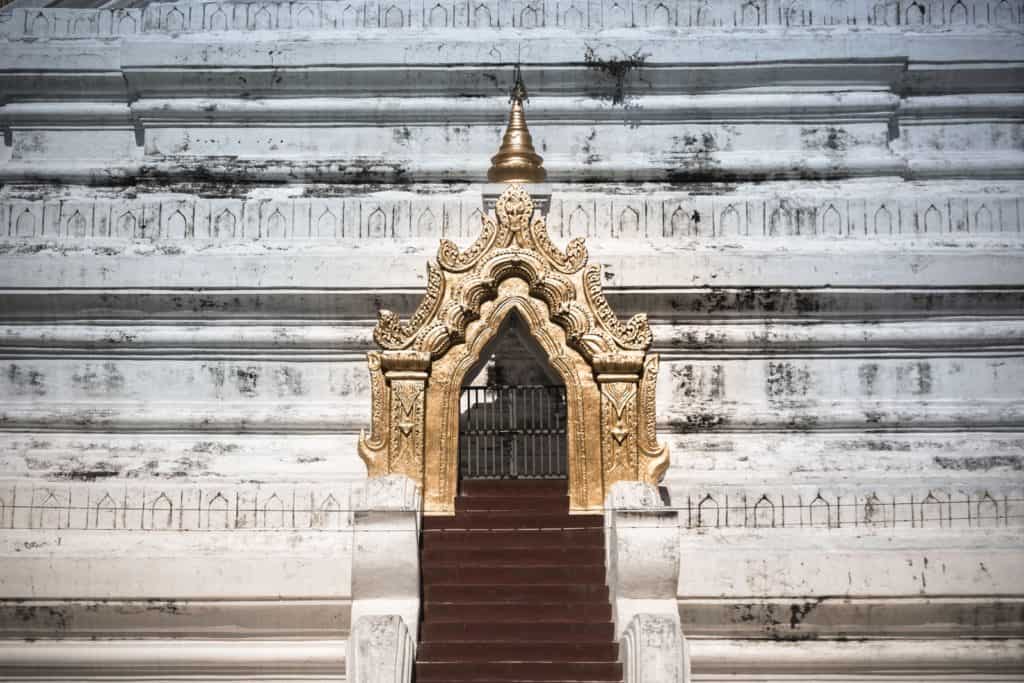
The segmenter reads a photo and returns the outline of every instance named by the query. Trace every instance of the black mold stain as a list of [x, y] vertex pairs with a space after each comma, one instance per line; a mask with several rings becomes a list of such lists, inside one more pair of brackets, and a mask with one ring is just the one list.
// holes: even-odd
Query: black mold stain
[[932, 389], [932, 378], [931, 367], [928, 362], [918, 362], [916, 365], [916, 386], [913, 392], [918, 395], [926, 395], [931, 393]]
[[841, 128], [831, 127], [823, 128], [801, 128], [801, 137], [802, 145], [805, 150], [821, 150], [827, 153], [845, 152], [851, 144], [851, 137], [848, 132]]
[[860, 382], [861, 391], [866, 396], [873, 396], [875, 393], [876, 383], [879, 371], [879, 365], [876, 363], [867, 363], [861, 365], [858, 369], [858, 375]]
[[602, 59], [598, 58], [593, 48], [587, 45], [584, 56], [584, 63], [588, 69], [595, 71], [614, 81], [612, 100], [613, 105], [623, 104], [625, 99], [624, 91], [626, 78], [631, 72], [640, 68], [645, 64], [646, 55], [641, 54], [639, 50], [622, 58]]
[[722, 427], [727, 424], [728, 419], [725, 415], [707, 412], [695, 412], [686, 415], [684, 418], [671, 420], [670, 425], [681, 433], [690, 433], [707, 431], [711, 431]]
[[300, 370], [286, 367], [276, 369], [275, 378], [279, 397], [292, 396], [300, 396], [304, 394], [306, 390], [303, 383], [303, 377]]
[[400, 128], [395, 128], [393, 132], [393, 137], [396, 143], [402, 145], [408, 145], [412, 138], [412, 134], [410, 130], [407, 126], [403, 126]]
[[1024, 470], [1024, 456], [992, 456], [957, 458], [941, 456], [935, 456], [932, 461], [941, 469], [964, 471], [988, 471], [995, 468], [1008, 468], [1018, 472]]
[[235, 368], [235, 383], [238, 390], [242, 395], [251, 397], [256, 395], [259, 376], [258, 368], [251, 366], [246, 368]]
[[47, 392], [44, 380], [44, 375], [33, 369], [25, 368], [13, 363], [8, 366], [7, 374], [8, 380], [13, 389], [15, 395], [23, 395], [44, 396]]
[[85, 364], [81, 370], [74, 373], [71, 378], [73, 383], [89, 395], [116, 394], [124, 387], [125, 379], [114, 362], [103, 362], [98, 369], [91, 364]]
[[810, 384], [810, 372], [806, 369], [787, 362], [768, 363], [765, 389], [769, 402], [774, 404], [787, 403], [808, 396]]
[[808, 602], [796, 603], [790, 605], [790, 621], [789, 619], [790, 628], [795, 630], [817, 606], [818, 603]]

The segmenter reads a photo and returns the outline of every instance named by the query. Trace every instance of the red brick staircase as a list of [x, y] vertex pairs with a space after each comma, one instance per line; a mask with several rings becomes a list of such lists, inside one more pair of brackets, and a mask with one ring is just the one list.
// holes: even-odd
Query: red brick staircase
[[455, 517], [425, 517], [422, 547], [423, 618], [416, 667], [416, 683], [495, 682], [622, 682], [622, 666], [618, 660], [604, 566], [604, 538], [601, 515], [569, 516], [566, 480], [464, 481], [462, 494], [457, 497]]

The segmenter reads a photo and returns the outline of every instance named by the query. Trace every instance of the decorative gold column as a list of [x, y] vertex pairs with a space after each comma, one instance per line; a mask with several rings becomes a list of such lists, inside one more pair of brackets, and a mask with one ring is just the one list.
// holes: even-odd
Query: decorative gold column
[[639, 388], [645, 355], [642, 351], [619, 351], [597, 354], [593, 360], [594, 375], [601, 392], [601, 427], [602, 473], [605, 492], [617, 481], [638, 480], [638, 452]]
[[431, 359], [431, 353], [411, 350], [386, 351], [381, 354], [381, 365], [389, 390], [390, 427], [388, 435], [389, 474], [404, 474], [417, 482], [422, 482], [424, 468], [425, 422], [425, 397]]

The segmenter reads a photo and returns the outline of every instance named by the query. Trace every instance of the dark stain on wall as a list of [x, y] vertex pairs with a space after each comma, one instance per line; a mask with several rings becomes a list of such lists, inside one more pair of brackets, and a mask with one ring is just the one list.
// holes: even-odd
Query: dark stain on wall
[[861, 393], [867, 396], [874, 396], [876, 389], [876, 384], [879, 372], [879, 365], [876, 363], [867, 363], [859, 366], [858, 371], [858, 375], [860, 382]]
[[252, 397], [256, 395], [259, 376], [258, 371], [256, 367], [251, 366], [244, 368], [235, 368], [235, 378], [234, 378], [237, 390], [244, 396]]
[[115, 394], [122, 390], [126, 381], [114, 362], [104, 362], [98, 367], [88, 363], [74, 373], [71, 378], [73, 384], [89, 395]]
[[281, 367], [276, 370], [275, 377], [277, 392], [279, 397], [294, 396], [302, 396], [307, 392], [303, 382], [302, 372], [298, 369], [286, 367]]
[[616, 105], [623, 104], [625, 99], [625, 84], [627, 76], [632, 72], [643, 67], [646, 57], [638, 50], [631, 54], [627, 54], [620, 58], [603, 59], [598, 57], [592, 47], [587, 45], [584, 56], [584, 63], [588, 69], [600, 74], [613, 82], [613, 91], [611, 97], [612, 104]]
[[946, 470], [969, 471], [986, 471], [997, 468], [1006, 468], [1016, 471], [1024, 471], [1024, 456], [998, 456], [966, 457], [960, 458], [941, 456], [935, 456], [932, 461], [939, 467]]
[[786, 404], [806, 397], [809, 392], [811, 377], [807, 369], [788, 362], [768, 363], [765, 384], [765, 389], [769, 402], [776, 404]]
[[8, 381], [12, 388], [14, 394], [20, 396], [44, 396], [47, 392], [44, 375], [36, 370], [29, 368], [25, 368], [13, 363], [8, 366], [7, 373]]

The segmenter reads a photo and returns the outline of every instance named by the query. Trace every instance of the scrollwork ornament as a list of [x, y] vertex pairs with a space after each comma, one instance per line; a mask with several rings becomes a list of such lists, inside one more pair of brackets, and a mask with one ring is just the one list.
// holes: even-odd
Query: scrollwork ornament
[[507, 226], [511, 233], [516, 234], [518, 244], [521, 235], [527, 233], [527, 229], [535, 208], [532, 198], [522, 185], [512, 185], [500, 196], [496, 204], [495, 211], [498, 218], [499, 225]]
[[659, 483], [670, 463], [668, 445], [658, 444], [656, 429], [656, 385], [659, 366], [659, 357], [652, 353], [645, 357], [638, 396], [640, 414], [638, 435], [638, 445], [641, 456], [640, 469], [640, 478], [647, 483], [655, 485]]
[[613, 312], [604, 294], [600, 279], [601, 271], [599, 266], [594, 265], [587, 268], [584, 273], [585, 290], [588, 302], [593, 309], [596, 317], [603, 328], [614, 337], [616, 341], [627, 349], [638, 350], [646, 350], [652, 344], [652, 336], [646, 314], [640, 313], [636, 314], [626, 323], [622, 323]]
[[573, 274], [585, 266], [588, 259], [588, 254], [584, 241], [580, 238], [575, 238], [569, 242], [564, 253], [551, 242], [547, 229], [546, 223], [543, 219], [538, 217], [532, 223], [530, 232], [533, 243], [537, 251], [543, 254], [555, 269], [566, 274]]
[[443, 271], [433, 264], [428, 263], [427, 287], [424, 296], [408, 324], [403, 324], [397, 314], [387, 309], [381, 309], [378, 314], [378, 322], [374, 330], [374, 339], [382, 347], [389, 350], [398, 350], [410, 346], [421, 328], [435, 316], [444, 294], [445, 280]]

